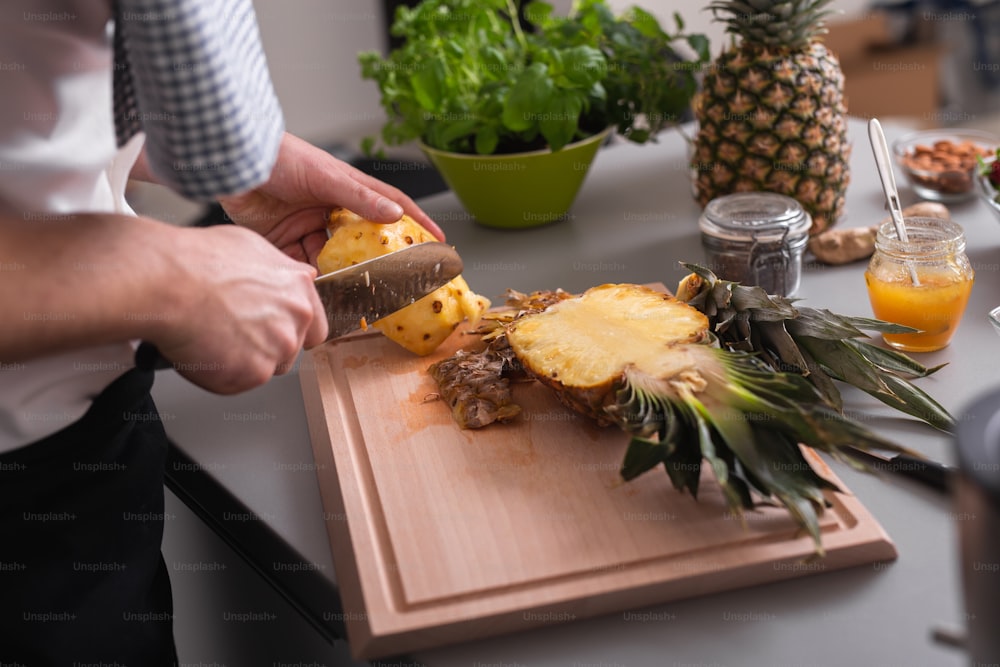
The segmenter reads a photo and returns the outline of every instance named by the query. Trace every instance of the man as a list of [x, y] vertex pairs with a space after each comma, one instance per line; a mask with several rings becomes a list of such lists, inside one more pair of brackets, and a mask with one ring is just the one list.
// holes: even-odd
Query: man
[[[183, 377], [212, 392], [232, 393], [250, 389], [289, 369], [300, 350], [322, 343], [328, 331], [324, 313], [313, 286], [315, 259], [325, 240], [326, 211], [339, 204], [379, 222], [393, 222], [406, 211], [442, 239], [441, 231], [406, 195], [286, 133], [267, 72], [249, 0], [62, 0], [37, 11], [35, 2], [15, 0], [0, 8], [0, 313], [0, 576], [0, 662], [28, 665], [118, 664], [151, 666], [175, 664], [169, 583], [161, 555], [165, 437], [149, 394], [153, 372], [133, 358], [138, 340], [152, 343]], [[187, 229], [132, 214], [124, 197], [127, 178], [158, 182], [196, 199], [219, 202], [236, 224]]]

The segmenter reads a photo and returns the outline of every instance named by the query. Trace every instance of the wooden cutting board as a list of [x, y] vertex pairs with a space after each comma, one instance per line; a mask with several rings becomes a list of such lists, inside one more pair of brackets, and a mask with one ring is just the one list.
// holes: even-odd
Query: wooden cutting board
[[[781, 508], [766, 508], [739, 516], [730, 513], [706, 465], [698, 500], [674, 491], [665, 473], [656, 470], [626, 484], [617, 476], [627, 439], [617, 427], [600, 428], [562, 406], [547, 389], [534, 382], [515, 386], [514, 399], [524, 410], [517, 421], [473, 431], [458, 429], [425, 369], [471, 341], [461, 327], [435, 354], [419, 359], [374, 331], [332, 341], [304, 355], [300, 376], [350, 646], [356, 658], [372, 658], [641, 607], [704, 594], [896, 558], [893, 543], [866, 509], [850, 494], [832, 494], [822, 522], [826, 558], [812, 562], [813, 544]], [[819, 473], [845, 488], [819, 457], [808, 451]]]

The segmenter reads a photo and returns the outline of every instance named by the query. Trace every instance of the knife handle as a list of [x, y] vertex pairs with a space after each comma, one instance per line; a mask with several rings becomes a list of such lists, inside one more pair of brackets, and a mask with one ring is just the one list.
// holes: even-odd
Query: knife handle
[[955, 471], [950, 467], [943, 464], [918, 458], [905, 454], [900, 454], [892, 457], [886, 465], [888, 469], [910, 478], [938, 491], [949, 493], [952, 489], [952, 479]]

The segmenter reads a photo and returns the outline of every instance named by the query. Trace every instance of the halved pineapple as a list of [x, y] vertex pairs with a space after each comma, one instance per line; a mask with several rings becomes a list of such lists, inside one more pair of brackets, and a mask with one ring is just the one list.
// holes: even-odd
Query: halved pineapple
[[[490, 305], [489, 300], [473, 292], [462, 277], [458, 276], [447, 284], [407, 307], [375, 322], [371, 325], [405, 348], [419, 355], [426, 355], [436, 349], [464, 319], [468, 319], [473, 326]], [[317, 265], [320, 273], [326, 273], [404, 248], [410, 245], [436, 240], [430, 233], [406, 214], [396, 223], [384, 224], [371, 222], [344, 208], [338, 208], [331, 213], [329, 224], [331, 235], [318, 256]]]
[[507, 330], [507, 341], [526, 370], [542, 382], [556, 390], [558, 397], [574, 409], [603, 423], [611, 421], [606, 408], [615, 401], [614, 390], [622, 384], [625, 369], [634, 369], [656, 378], [674, 378], [685, 372], [697, 373], [697, 356], [691, 348], [678, 345], [702, 342], [708, 335], [708, 319], [704, 314], [669, 295], [635, 284], [607, 284], [589, 289], [580, 297], [559, 301], [541, 312], [516, 319]]

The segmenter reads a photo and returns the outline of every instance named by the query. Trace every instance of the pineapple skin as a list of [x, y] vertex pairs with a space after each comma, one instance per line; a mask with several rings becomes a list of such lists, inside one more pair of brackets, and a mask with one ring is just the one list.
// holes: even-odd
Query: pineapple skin
[[847, 135], [847, 104], [843, 91], [844, 77], [837, 59], [820, 41], [811, 41], [796, 49], [760, 45], [744, 42], [723, 52], [706, 73], [703, 86], [692, 104], [699, 124], [692, 159], [696, 199], [702, 207], [715, 197], [744, 191], [770, 191], [794, 197], [813, 218], [810, 234], [815, 235], [835, 225], [844, 212], [851, 148]]
[[[377, 321], [369, 324], [406, 349], [420, 356], [430, 354], [446, 339], [461, 322], [467, 319], [474, 325], [490, 306], [490, 301], [472, 291], [462, 276], [458, 276], [445, 285], [408, 306]], [[410, 245], [437, 240], [430, 233], [406, 214], [396, 223], [384, 224], [371, 222], [344, 208], [338, 208], [331, 213], [329, 221], [330, 237], [318, 255], [317, 266], [320, 273], [326, 273], [404, 248]]]

